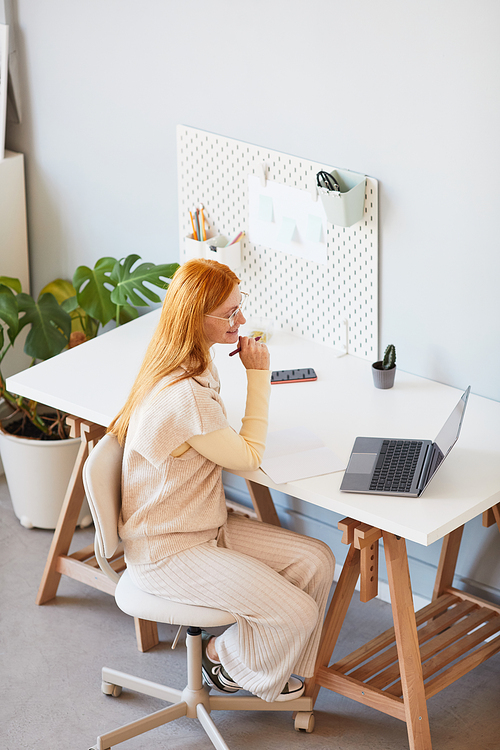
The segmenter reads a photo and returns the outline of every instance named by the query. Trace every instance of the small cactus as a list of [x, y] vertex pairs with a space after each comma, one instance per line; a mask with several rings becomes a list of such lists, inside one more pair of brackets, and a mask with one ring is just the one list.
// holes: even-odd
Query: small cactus
[[385, 350], [382, 362], [382, 369], [386, 370], [391, 369], [395, 367], [396, 361], [396, 353], [395, 346], [391, 344], [387, 346], [386, 350]]

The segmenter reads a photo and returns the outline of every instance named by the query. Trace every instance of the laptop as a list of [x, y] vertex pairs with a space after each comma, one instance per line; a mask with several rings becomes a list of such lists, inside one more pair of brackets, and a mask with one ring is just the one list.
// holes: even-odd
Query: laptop
[[350, 492], [417, 497], [422, 494], [457, 441], [459, 436], [470, 391], [470, 385], [465, 391], [434, 441], [426, 440], [414, 440], [361, 437], [356, 438], [340, 489], [341, 491]]

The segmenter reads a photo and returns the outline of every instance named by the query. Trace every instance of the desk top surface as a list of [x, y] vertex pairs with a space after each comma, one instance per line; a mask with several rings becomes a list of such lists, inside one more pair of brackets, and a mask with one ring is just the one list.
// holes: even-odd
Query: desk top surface
[[[351, 356], [339, 357], [328, 347], [286, 334], [275, 334], [269, 345], [272, 369], [314, 367], [319, 377], [316, 382], [272, 386], [269, 431], [304, 426], [314, 432], [347, 464], [354, 440], [359, 435], [367, 436], [434, 439], [461, 395], [460, 390], [397, 370], [394, 388], [380, 391], [373, 386], [369, 362]], [[439, 471], [420, 498], [407, 498], [341, 493], [342, 472], [276, 485], [260, 470], [239, 475], [345, 516], [349, 516], [424, 545], [430, 544], [500, 501], [500, 403], [471, 394], [459, 440]], [[153, 311], [136, 320], [9, 378], [7, 384], [9, 390], [102, 425], [107, 425], [125, 402], [159, 317], [159, 311]], [[231, 425], [239, 432], [245, 405], [246, 376], [238, 357], [228, 357], [228, 346], [215, 346], [215, 359], [221, 379], [223, 397]]]

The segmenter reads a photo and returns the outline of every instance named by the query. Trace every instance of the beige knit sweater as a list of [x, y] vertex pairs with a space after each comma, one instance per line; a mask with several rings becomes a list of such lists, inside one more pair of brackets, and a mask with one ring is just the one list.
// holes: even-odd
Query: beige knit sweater
[[[239, 436], [230, 428], [221, 396], [217, 370], [213, 364], [210, 369], [197, 378], [189, 378], [169, 386], [184, 370], [179, 369], [160, 382], [132, 416], [124, 449], [122, 473], [122, 509], [118, 532], [124, 542], [126, 561], [132, 564], [155, 562], [167, 556], [215, 538], [219, 527], [225, 523], [227, 516], [222, 480], [222, 466], [227, 463], [220, 449], [229, 450], [227, 465], [233, 468], [257, 468], [264, 452], [270, 384], [270, 371], [247, 370], [248, 388], [245, 415]], [[238, 441], [246, 450], [238, 451]], [[184, 443], [184, 452], [178, 453]]]

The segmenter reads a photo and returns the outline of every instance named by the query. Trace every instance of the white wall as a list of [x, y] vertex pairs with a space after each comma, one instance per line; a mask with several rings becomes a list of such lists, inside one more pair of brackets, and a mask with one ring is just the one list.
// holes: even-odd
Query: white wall
[[413, 3], [390, 0], [256, 0], [247, 3], [219, 0], [14, 0], [22, 94], [23, 123], [8, 125], [8, 147], [26, 154], [32, 279], [35, 292], [57, 275], [70, 276], [79, 263], [92, 264], [99, 256], [137, 253], [155, 262], [178, 259], [177, 192], [175, 126], [182, 123], [321, 162], [366, 173], [380, 180], [381, 344], [396, 343], [400, 368], [460, 387], [471, 384], [474, 392], [500, 400], [500, 259], [497, 216], [500, 127], [499, 45], [500, 4], [495, 0], [422, 0]]
[[57, 275], [69, 275], [80, 262], [90, 263], [102, 255], [136, 252], [153, 261], [177, 258], [175, 125], [179, 122], [330, 164], [368, 173], [380, 180], [381, 310], [381, 343], [395, 342], [401, 368], [461, 387], [471, 384], [475, 392], [500, 400], [500, 258], [496, 219], [500, 133], [499, 48], [500, 5], [494, 0], [448, 0], [402, 3], [398, 0], [253, 0], [247, 4], [225, 0], [43, 0], [14, 1], [23, 94], [24, 123], [8, 127], [8, 147], [26, 153], [29, 203], [31, 262], [35, 290]]

